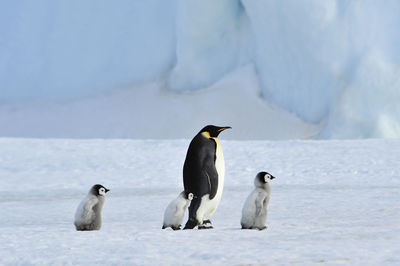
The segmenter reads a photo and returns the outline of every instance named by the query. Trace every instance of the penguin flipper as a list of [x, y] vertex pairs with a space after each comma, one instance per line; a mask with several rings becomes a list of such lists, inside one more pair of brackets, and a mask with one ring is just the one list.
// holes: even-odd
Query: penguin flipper
[[175, 206], [174, 216], [177, 217], [181, 216], [180, 212], [179, 214], [180, 208], [177, 206]]
[[210, 200], [214, 198], [217, 192], [218, 186], [218, 173], [215, 166], [214, 161], [209, 159], [211, 158], [207, 158], [204, 160], [204, 164], [202, 173], [203, 175], [206, 179], [207, 180], [209, 189], [208, 190]]
[[256, 216], [259, 216], [260, 213], [262, 208], [262, 202], [256, 201]]
[[265, 197], [264, 193], [258, 193], [255, 204], [256, 204], [256, 216], [260, 216], [259, 215], [264, 206], [263, 201], [264, 203]]
[[92, 220], [94, 215], [95, 215], [94, 212], [93, 208], [94, 208], [97, 203], [98, 205], [98, 200], [96, 196], [88, 201], [87, 202], [84, 207], [85, 210], [84, 215], [82, 218], [86, 221], [90, 221]]
[[75, 217], [75, 224], [77, 224], [80, 226], [84, 226], [91, 223], [93, 221], [95, 214], [93, 209], [98, 202], [99, 202], [97, 198], [97, 197], [94, 196], [89, 198], [85, 201], [81, 202], [81, 204], [79, 207]]

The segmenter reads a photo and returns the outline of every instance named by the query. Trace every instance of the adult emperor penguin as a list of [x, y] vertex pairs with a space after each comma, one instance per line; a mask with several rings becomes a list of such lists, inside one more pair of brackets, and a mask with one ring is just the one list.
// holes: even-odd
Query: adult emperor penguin
[[86, 197], [82, 200], [77, 209], [75, 215], [75, 219], [74, 223], [76, 230], [81, 231], [100, 230], [102, 223], [102, 218], [101, 214], [105, 199], [105, 194], [110, 190], [99, 184], [95, 184], [90, 190]]
[[242, 210], [242, 214], [241, 223], [242, 229], [257, 229], [261, 230], [266, 229], [267, 207], [269, 202], [270, 196], [271, 191], [269, 183], [275, 177], [270, 174], [266, 172], [259, 172], [256, 176], [254, 182], [255, 188], [252, 192], [248, 197], [244, 205]]
[[164, 214], [163, 226], [162, 229], [164, 229], [170, 227], [174, 230], [179, 230], [183, 220], [186, 210], [190, 203], [193, 198], [193, 193], [187, 193], [184, 191], [180, 193], [178, 197], [171, 202], [170, 203], [167, 207]]
[[222, 131], [232, 127], [222, 127], [209, 125], [205, 127], [194, 137], [189, 146], [183, 168], [183, 178], [184, 188], [186, 193], [193, 193], [194, 197], [189, 208], [189, 217], [184, 229], [192, 229], [196, 226], [199, 226], [199, 229], [212, 228], [211, 224], [210, 217], [216, 209], [221, 199], [224, 184], [225, 166], [224, 158], [222, 148], [217, 137]]

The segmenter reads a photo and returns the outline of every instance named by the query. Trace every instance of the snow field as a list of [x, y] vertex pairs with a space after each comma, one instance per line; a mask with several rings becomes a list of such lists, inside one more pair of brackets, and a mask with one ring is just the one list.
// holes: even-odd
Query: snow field
[[[400, 260], [398, 245], [400, 238], [400, 208], [399, 204], [400, 172], [398, 164], [400, 142], [395, 140], [329, 141], [226, 141], [220, 136], [226, 162], [225, 188], [220, 206], [212, 218], [214, 230], [187, 230], [183, 231], [161, 230], [163, 213], [166, 206], [183, 189], [181, 172], [189, 140], [80, 140], [0, 139], [0, 206], [2, 213], [0, 224], [1, 253], [0, 264], [8, 265], [45, 264], [134, 264], [138, 265], [205, 264], [298, 264], [308, 265], [314, 263], [364, 265], [397, 265]], [[271, 183], [272, 191], [267, 222], [269, 228], [264, 231], [244, 231], [239, 229], [242, 205], [253, 187], [253, 178], [259, 170], [266, 170], [277, 177]], [[76, 232], [73, 225], [73, 215], [80, 201], [94, 183], [100, 183], [111, 189], [107, 196], [103, 211], [103, 228], [95, 232]]]

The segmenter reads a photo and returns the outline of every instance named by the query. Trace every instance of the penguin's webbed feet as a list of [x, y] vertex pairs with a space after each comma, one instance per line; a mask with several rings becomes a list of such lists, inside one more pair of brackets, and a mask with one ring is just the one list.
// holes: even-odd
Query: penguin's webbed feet
[[204, 229], [213, 229], [213, 228], [212, 224], [210, 220], [204, 220], [202, 225], [199, 225], [198, 228], [199, 230]]
[[194, 219], [190, 218], [185, 225], [186, 226], [182, 229], [184, 230], [188, 229], [192, 229], [198, 225], [197, 221]]
[[199, 230], [208, 229], [213, 229], [213, 226], [211, 225], [207, 226], [209, 225], [199, 225], [198, 228]]

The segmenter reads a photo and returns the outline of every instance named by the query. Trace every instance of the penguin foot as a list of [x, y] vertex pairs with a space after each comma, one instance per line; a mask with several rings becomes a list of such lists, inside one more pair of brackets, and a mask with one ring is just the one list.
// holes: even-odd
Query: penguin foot
[[170, 227], [175, 231], [176, 230], [180, 230], [181, 229], [179, 225], [178, 227], [175, 226]]
[[257, 229], [261, 230], [259, 231], [267, 229], [267, 226], [262, 226], [264, 227], [260, 227]]
[[197, 222], [192, 219], [189, 219], [185, 225], [184, 230], [189, 229], [193, 229], [196, 225], [197, 227]]
[[203, 226], [205, 224], [210, 224], [211, 225], [212, 224], [210, 220], [208, 219], [209, 220], [204, 220], [203, 222]]
[[208, 229], [213, 229], [213, 226], [211, 225], [206, 225], [202, 224], [204, 225], [199, 225], [198, 228], [199, 230]]

